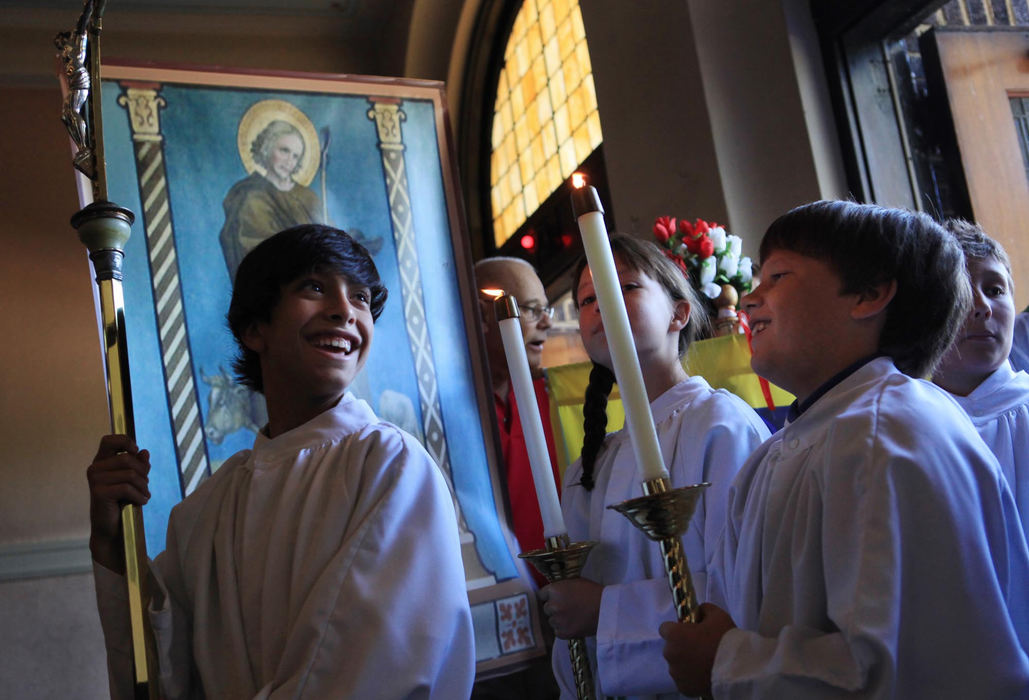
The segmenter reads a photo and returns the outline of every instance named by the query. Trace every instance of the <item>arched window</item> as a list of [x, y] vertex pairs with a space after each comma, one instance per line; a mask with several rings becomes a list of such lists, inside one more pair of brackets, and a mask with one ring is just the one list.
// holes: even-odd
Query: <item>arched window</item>
[[491, 152], [489, 170], [491, 221], [495, 247], [500, 250], [517, 233], [526, 240], [521, 246], [531, 253], [535, 246], [534, 232], [519, 232], [538, 209], [602, 143], [601, 125], [582, 16], [577, 0], [524, 0], [515, 17], [507, 42], [499, 75], [490, 135]]

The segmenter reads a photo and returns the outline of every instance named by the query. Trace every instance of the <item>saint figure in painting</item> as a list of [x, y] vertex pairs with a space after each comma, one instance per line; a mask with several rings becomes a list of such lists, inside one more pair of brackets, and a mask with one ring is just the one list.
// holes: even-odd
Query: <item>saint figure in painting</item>
[[325, 213], [319, 196], [308, 186], [319, 166], [318, 140], [313, 125], [305, 115], [290, 104], [276, 100], [265, 100], [251, 107], [240, 122], [238, 137], [241, 158], [250, 175], [232, 185], [223, 202], [225, 221], [219, 236], [230, 278], [234, 279], [240, 260], [256, 245], [276, 232], [299, 224], [325, 223]]

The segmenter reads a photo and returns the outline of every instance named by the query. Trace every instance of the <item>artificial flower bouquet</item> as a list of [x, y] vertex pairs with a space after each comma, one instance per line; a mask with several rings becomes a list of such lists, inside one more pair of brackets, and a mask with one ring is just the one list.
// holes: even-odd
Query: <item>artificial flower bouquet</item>
[[698, 219], [692, 224], [686, 220], [677, 220], [673, 217], [663, 216], [656, 219], [653, 229], [654, 234], [664, 253], [680, 267], [697, 289], [710, 299], [715, 299], [722, 293], [721, 284], [731, 284], [741, 297], [752, 289], [753, 278], [752, 260], [747, 256], [741, 257], [742, 241], [740, 237], [726, 233], [725, 228], [715, 223]]

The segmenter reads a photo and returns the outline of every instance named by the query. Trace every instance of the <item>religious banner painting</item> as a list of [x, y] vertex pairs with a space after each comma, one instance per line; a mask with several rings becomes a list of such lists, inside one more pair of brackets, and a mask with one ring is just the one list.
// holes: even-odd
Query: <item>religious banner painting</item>
[[374, 347], [350, 389], [380, 416], [418, 437], [448, 482], [457, 508], [468, 592], [472, 603], [480, 671], [492, 671], [540, 653], [543, 648], [532, 587], [507, 526], [493, 435], [487, 428], [492, 414], [477, 323], [470, 259], [458, 192], [442, 85], [431, 81], [167, 68], [148, 65], [110, 64], [103, 69], [103, 123], [110, 199], [137, 213], [124, 259], [124, 287], [130, 367], [137, 440], [151, 451], [151, 500], [143, 511], [151, 557], [162, 549], [169, 510], [238, 450], [249, 448], [266, 418], [263, 398], [236, 383], [231, 368], [236, 347], [225, 320], [234, 274], [244, 254], [271, 234], [293, 225], [316, 222], [343, 228], [370, 251], [390, 296], [376, 326]]

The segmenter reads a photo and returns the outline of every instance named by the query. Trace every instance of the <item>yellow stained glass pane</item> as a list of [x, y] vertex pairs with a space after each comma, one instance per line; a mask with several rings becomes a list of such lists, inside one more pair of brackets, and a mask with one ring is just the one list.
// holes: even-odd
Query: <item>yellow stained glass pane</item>
[[502, 210], [503, 203], [500, 194], [500, 189], [493, 187], [495, 188], [491, 188], [491, 207], [494, 212]]
[[497, 174], [499, 175], [506, 172], [507, 166], [502, 152], [494, 152], [491, 157], [491, 168], [495, 168]]
[[571, 125], [569, 121], [568, 108], [568, 104], [562, 104], [555, 112], [554, 119], [557, 141], [560, 144], [567, 140], [571, 134]]
[[512, 168], [508, 171], [507, 176], [508, 186], [512, 196], [522, 189], [522, 183], [520, 177], [519, 170], [516, 168]]
[[590, 58], [587, 44], [583, 40], [576, 44], [575, 55], [575, 59], [579, 66], [580, 74], [584, 76], [588, 75], [592, 75]]
[[554, 8], [555, 21], [561, 22], [569, 12], [569, 4], [568, 0], [553, 0], [552, 4]]
[[573, 138], [575, 156], [577, 163], [581, 163], [589, 156], [592, 151], [587, 125], [583, 124], [576, 129]]
[[539, 16], [542, 38], [545, 41], [556, 34], [557, 25], [554, 14], [554, 9], [552, 5], [548, 3], [540, 7]]
[[511, 191], [508, 179], [505, 172], [501, 172], [498, 184], [498, 188], [500, 195], [501, 207], [505, 207], [510, 200], [511, 196]]
[[557, 34], [561, 59], [564, 60], [574, 51], [576, 43], [572, 28], [572, 22], [567, 18], [557, 26]]
[[543, 147], [543, 138], [542, 134], [537, 134], [534, 138], [530, 147], [530, 152], [533, 171], [536, 172], [540, 170], [544, 167], [546, 160]]
[[505, 132], [502, 124], [502, 120], [499, 114], [495, 114], [494, 117], [491, 132], [491, 148], [495, 151], [502, 142]]
[[576, 89], [573, 93], [569, 95], [568, 103], [568, 116], [570, 129], [575, 130], [585, 120], [587, 112], [583, 103], [583, 91]]
[[539, 17], [537, 8], [537, 4], [535, 0], [525, 0], [521, 11], [525, 16], [526, 22], [537, 26]]
[[576, 4], [571, 10], [570, 15], [571, 15], [573, 35], [577, 41], [585, 42], [586, 36], [580, 7]]
[[517, 157], [517, 149], [515, 143], [515, 136], [513, 131], [508, 133], [507, 137], [506, 137], [504, 146], [505, 156], [508, 162], [513, 162]]
[[535, 105], [537, 113], [538, 122], [542, 125], [548, 123], [552, 117], [552, 111], [550, 97], [548, 91], [544, 91], [539, 94]]
[[598, 106], [594, 80], [592, 74], [590, 74], [585, 76], [582, 87], [585, 91], [586, 96], [584, 101], [586, 105], [587, 110], [590, 111], [597, 109]]
[[528, 132], [530, 139], [534, 138], [538, 133], [540, 129], [540, 122], [538, 112], [534, 103], [526, 112], [525, 116]]
[[566, 101], [566, 94], [563, 74], [560, 70], [559, 72], [551, 76], [549, 82], [549, 90], [552, 103], [556, 108]]
[[562, 65], [562, 73], [564, 85], [566, 92], [570, 94], [576, 89], [581, 79], [581, 73], [577, 64], [574, 59], [574, 54], [566, 59]]
[[534, 60], [530, 68], [536, 88], [538, 93], [546, 91], [548, 76], [544, 58], [541, 53]]
[[511, 94], [511, 105], [512, 113], [517, 120], [517, 115], [521, 115], [524, 111], [525, 106], [521, 89], [514, 89]]
[[548, 188], [551, 191], [555, 190], [559, 186], [563, 179], [561, 171], [559, 156], [555, 154], [548, 161], [547, 166]]
[[528, 130], [525, 116], [524, 115], [516, 121], [514, 130], [516, 147], [518, 152], [520, 153], [527, 149], [531, 141], [531, 136]]
[[526, 212], [534, 212], [539, 206], [539, 199], [535, 181], [528, 181], [524, 190], [524, 207]]
[[561, 70], [561, 63], [557, 37], [555, 36], [549, 39], [545, 45], [543, 53], [547, 72], [548, 75], [553, 75]]
[[523, 103], [528, 109], [531, 106], [536, 96], [537, 90], [535, 80], [535, 76], [531, 68], [522, 79], [519, 87], [521, 88]]
[[517, 42], [522, 38], [526, 28], [526, 19], [524, 11], [519, 11], [512, 26], [512, 28], [509, 40]]
[[518, 166], [523, 187], [533, 180], [535, 170], [532, 165], [531, 158], [531, 151], [527, 150], [520, 155], [518, 162]]
[[558, 141], [556, 135], [556, 129], [552, 121], [541, 129], [541, 134], [544, 158], [549, 158], [557, 153], [557, 145]]
[[586, 123], [590, 141], [591, 149], [596, 149], [602, 142], [602, 135], [600, 123], [599, 112], [595, 109], [588, 115]]
[[508, 100], [502, 106], [500, 114], [502, 126], [505, 134], [511, 131], [514, 122], [512, 114], [512, 106], [510, 101]]
[[512, 83], [512, 88], [528, 69], [530, 63], [530, 59], [527, 46], [524, 42], [520, 42], [516, 47], [515, 54], [515, 61], [514, 65], [515, 71], [513, 76], [516, 80]]
[[576, 157], [574, 144], [571, 138], [559, 145], [559, 153], [561, 169], [561, 174], [562, 180], [572, 174], [578, 166], [580, 162]]
[[497, 102], [499, 102], [506, 98], [507, 94], [509, 91], [507, 73], [506, 67], [501, 70], [498, 80], [498, 93]]
[[538, 24], [534, 23], [528, 28], [526, 35], [526, 39], [529, 55], [532, 57], [540, 56], [542, 53], [542, 47], [543, 43], [540, 28]]

